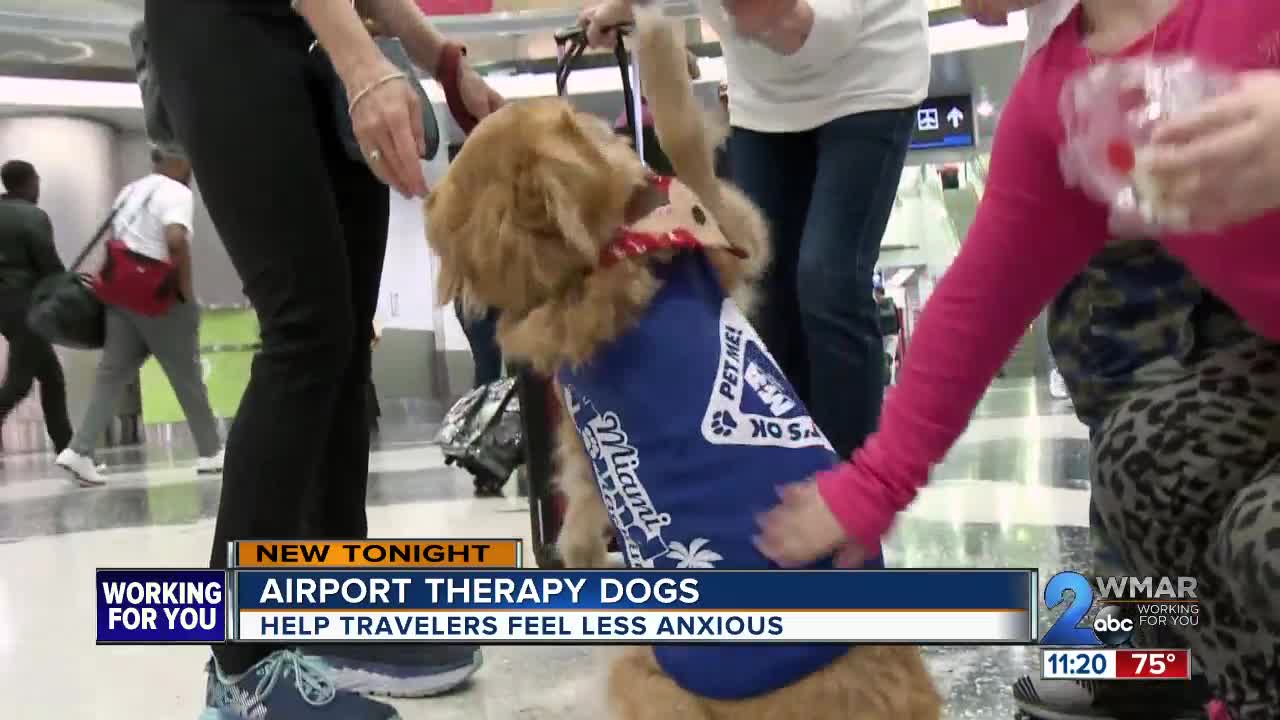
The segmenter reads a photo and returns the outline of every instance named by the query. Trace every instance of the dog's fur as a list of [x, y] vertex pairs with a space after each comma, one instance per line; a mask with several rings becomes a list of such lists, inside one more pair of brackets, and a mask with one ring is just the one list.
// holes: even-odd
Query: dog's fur
[[[561, 367], [579, 365], [635, 324], [660, 287], [651, 268], [671, 259], [673, 253], [661, 251], [598, 268], [598, 258], [619, 227], [633, 220], [627, 209], [647, 186], [647, 171], [629, 144], [600, 119], [577, 113], [562, 99], [545, 98], [512, 103], [478, 125], [426, 206], [429, 240], [441, 260], [440, 301], [462, 298], [465, 307], [500, 309], [498, 340], [505, 354], [551, 376]], [[936, 720], [941, 709], [938, 697], [916, 648], [863, 646], [797, 683], [760, 697], [736, 702], [711, 701], [684, 691], [661, 671], [650, 648], [629, 648], [612, 667], [609, 696], [624, 720]], [[710, 249], [706, 252], [725, 289], [747, 309], [749, 291], [768, 264], [768, 232], [761, 214], [738, 190], [715, 177], [712, 156], [719, 137], [692, 94], [684, 49], [666, 21], [646, 16], [635, 38], [641, 62], [641, 76], [659, 139], [681, 182], [691, 189], [737, 251]], [[569, 567], [601, 567], [607, 564], [605, 538], [612, 527], [570, 413], [561, 408], [557, 452], [558, 484], [568, 502], [558, 548]]]

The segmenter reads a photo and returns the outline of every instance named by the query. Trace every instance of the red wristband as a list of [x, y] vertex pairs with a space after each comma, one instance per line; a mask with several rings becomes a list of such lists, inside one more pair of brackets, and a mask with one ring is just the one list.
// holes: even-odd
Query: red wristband
[[467, 109], [460, 95], [460, 78], [466, 51], [463, 46], [452, 43], [445, 43], [441, 50], [436, 69], [436, 79], [441, 85], [444, 91], [448, 108], [455, 121], [463, 132], [469, 134], [479, 122]]

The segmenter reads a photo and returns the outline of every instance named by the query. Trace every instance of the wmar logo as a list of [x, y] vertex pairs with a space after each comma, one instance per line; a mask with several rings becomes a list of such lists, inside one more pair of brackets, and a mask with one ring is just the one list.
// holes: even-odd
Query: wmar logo
[[829, 442], [816, 426], [750, 324], [732, 301], [726, 300], [722, 306], [720, 322], [720, 355], [714, 383], [702, 424], [703, 437], [712, 444], [784, 447], [789, 448], [830, 447]]
[[[1172, 627], [1198, 625], [1199, 605], [1196, 578], [1187, 577], [1096, 577], [1096, 588], [1083, 574], [1068, 571], [1055, 574], [1045, 586], [1044, 599], [1047, 609], [1052, 610], [1065, 603], [1069, 604], [1041, 640], [1041, 644], [1056, 646], [1116, 647], [1127, 644], [1139, 628], [1161, 626]], [[1081, 624], [1093, 606], [1096, 596], [1103, 604], [1088, 624]]]

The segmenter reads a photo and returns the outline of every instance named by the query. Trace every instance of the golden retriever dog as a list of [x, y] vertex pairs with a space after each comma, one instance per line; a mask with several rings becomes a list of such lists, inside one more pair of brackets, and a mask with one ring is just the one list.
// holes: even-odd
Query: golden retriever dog
[[[628, 143], [599, 118], [580, 113], [561, 98], [544, 98], [511, 103], [480, 122], [425, 205], [429, 242], [440, 259], [440, 301], [462, 300], [465, 307], [499, 309], [498, 340], [505, 355], [561, 382], [556, 481], [568, 501], [558, 549], [569, 567], [607, 567], [606, 536], [616, 531], [631, 566], [654, 567], [653, 558], [666, 558], [664, 567], [711, 567], [722, 559], [711, 539], [689, 537], [669, 543], [660, 535], [671, 516], [654, 510], [651, 494], [705, 476], [705, 469], [680, 468], [683, 449], [669, 453], [667, 470], [640, 477], [640, 456], [618, 424], [597, 432], [580, 429], [578, 420], [591, 400], [563, 375], [608, 365], [607, 356], [643, 373], [662, 372], [673, 388], [695, 385], [682, 370], [685, 347], [711, 347], [724, 364], [724, 338], [758, 360], [767, 356], [739, 309], [750, 306], [749, 290], [768, 264], [768, 231], [761, 214], [740, 191], [714, 176], [713, 153], [719, 137], [693, 95], [684, 48], [668, 22], [645, 16], [633, 40], [657, 135], [676, 172], [676, 180], [657, 182]], [[916, 647], [860, 646], [828, 650], [820, 664], [761, 692], [716, 697], [687, 690], [664, 669], [662, 648], [626, 648], [610, 669], [608, 696], [620, 720], [937, 720], [941, 702]], [[730, 368], [716, 376], [708, 371], [698, 382], [741, 392], [745, 382], [776, 411], [795, 411], [775, 425], [794, 434], [774, 443], [832, 454], [828, 443], [768, 372]], [[742, 431], [709, 410], [704, 424], [675, 417], [659, 422], [666, 444], [684, 446], [685, 438]], [[750, 548], [752, 507], [736, 506], [733, 492], [716, 496], [714, 512], [734, 524], [738, 546]], [[705, 320], [706, 336], [648, 342], [655, 325], [692, 315]], [[597, 384], [644, 396], [646, 380], [606, 373]], [[712, 435], [706, 445], [736, 458], [737, 445]], [[741, 458], [750, 464], [761, 449], [744, 440]], [[768, 658], [772, 647], [750, 646], [750, 657]], [[618, 484], [606, 490], [601, 471]], [[623, 474], [633, 483], [620, 491]], [[596, 413], [590, 423], [613, 415]]]

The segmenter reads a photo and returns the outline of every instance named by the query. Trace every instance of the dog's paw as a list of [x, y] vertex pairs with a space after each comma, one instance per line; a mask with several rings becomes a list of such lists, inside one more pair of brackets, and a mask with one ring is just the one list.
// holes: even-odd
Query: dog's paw
[[[665, 62], [667, 58], [679, 44], [673, 23], [663, 12], [660, 4], [655, 2], [647, 6], [638, 5], [634, 7], [634, 15], [636, 32], [634, 41], [642, 57], [652, 58], [655, 53], [663, 53], [659, 57]], [[679, 56], [683, 65], [685, 57], [681, 50]]]
[[654, 0], [633, 0], [632, 5], [633, 15], [637, 31], [642, 33], [651, 32], [658, 23], [666, 22], [661, 3]]
[[607, 546], [603, 541], [595, 542], [588, 540], [578, 540], [564, 539], [557, 546], [561, 558], [567, 568], [607, 568], [612, 566], [607, 550]]

